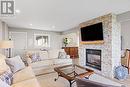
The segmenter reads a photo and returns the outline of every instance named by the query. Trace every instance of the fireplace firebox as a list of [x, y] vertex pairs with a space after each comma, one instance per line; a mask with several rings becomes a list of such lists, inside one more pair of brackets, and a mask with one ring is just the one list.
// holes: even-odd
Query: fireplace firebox
[[86, 49], [86, 66], [88, 66], [96, 69], [101, 70], [101, 50], [95, 49]]

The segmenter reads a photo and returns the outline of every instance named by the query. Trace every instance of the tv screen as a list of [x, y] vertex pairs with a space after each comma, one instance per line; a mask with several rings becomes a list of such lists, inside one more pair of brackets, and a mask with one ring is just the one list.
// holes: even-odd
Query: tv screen
[[102, 23], [103, 22], [92, 25], [84, 27], [81, 28], [81, 40], [84, 41], [92, 41], [103, 40], [103, 28]]

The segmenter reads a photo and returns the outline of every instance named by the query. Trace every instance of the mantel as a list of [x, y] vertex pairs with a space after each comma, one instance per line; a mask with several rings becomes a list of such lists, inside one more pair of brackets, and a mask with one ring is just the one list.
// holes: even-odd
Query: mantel
[[81, 41], [80, 43], [81, 45], [86, 44], [102, 44], [106, 41], [102, 40], [97, 40], [99, 41]]

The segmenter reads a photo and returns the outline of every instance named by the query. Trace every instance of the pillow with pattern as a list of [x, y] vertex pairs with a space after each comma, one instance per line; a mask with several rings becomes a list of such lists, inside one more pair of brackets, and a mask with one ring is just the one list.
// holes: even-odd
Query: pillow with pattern
[[0, 79], [0, 87], [11, 87], [11, 86], [4, 82]]
[[32, 56], [32, 62], [42, 61], [41, 60], [41, 59], [39, 55], [39, 53], [33, 53]]
[[10, 68], [13, 73], [14, 73], [26, 67], [25, 66], [25, 65], [20, 56], [14, 56], [16, 57], [8, 58], [5, 59], [6, 63]]
[[60, 59], [67, 58], [67, 56], [66, 52], [59, 52], [59, 54], [58, 58]]
[[13, 77], [12, 79], [13, 75], [13, 74], [9, 68], [8, 70], [4, 72], [4, 73], [0, 75], [0, 78], [1, 80], [9, 85], [11, 85], [12, 81]]

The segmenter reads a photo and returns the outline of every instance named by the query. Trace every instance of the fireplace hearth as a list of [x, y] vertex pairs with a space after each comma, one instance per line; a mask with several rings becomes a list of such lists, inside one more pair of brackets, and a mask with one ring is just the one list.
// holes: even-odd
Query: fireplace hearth
[[86, 49], [86, 66], [88, 66], [96, 69], [101, 70], [101, 50], [95, 49]]

